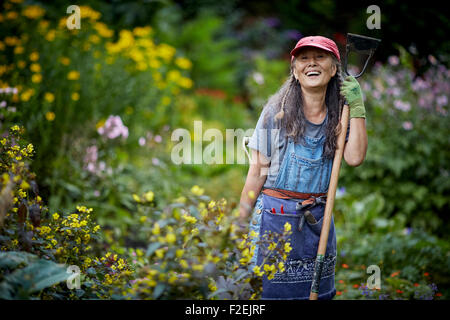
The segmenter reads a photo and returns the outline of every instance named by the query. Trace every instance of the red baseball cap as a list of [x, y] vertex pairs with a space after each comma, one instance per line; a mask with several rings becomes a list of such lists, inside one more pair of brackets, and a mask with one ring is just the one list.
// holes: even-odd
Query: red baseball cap
[[336, 58], [340, 61], [340, 56], [338, 48], [335, 42], [328, 38], [321, 36], [307, 36], [309, 37], [304, 37], [299, 40], [296, 45], [294, 49], [290, 52], [291, 56], [291, 63], [294, 58], [294, 56], [298, 54], [298, 51], [302, 48], [307, 46], [312, 47], [316, 47], [325, 50], [334, 54]]

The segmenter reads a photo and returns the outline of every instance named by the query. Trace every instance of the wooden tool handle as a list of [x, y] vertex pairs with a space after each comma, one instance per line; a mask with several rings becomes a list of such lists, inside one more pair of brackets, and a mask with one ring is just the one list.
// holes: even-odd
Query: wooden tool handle
[[348, 125], [349, 113], [349, 109], [348, 105], [344, 105], [341, 117], [341, 124], [342, 128], [337, 140], [337, 146], [333, 163], [330, 181], [325, 208], [323, 221], [318, 248], [315, 269], [312, 286], [309, 300], [317, 300], [319, 291], [320, 277], [324, 256], [325, 256], [328, 238], [334, 204], [335, 196], [337, 188], [339, 175], [343, 154], [346, 134]]

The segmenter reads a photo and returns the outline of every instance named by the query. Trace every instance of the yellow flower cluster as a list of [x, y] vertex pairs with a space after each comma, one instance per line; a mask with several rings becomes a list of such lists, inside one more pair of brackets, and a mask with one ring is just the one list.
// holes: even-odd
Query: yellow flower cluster
[[198, 220], [194, 217], [187, 214], [183, 214], [183, 216], [182, 216], [185, 221], [189, 223], [195, 224], [197, 221]]
[[204, 191], [204, 189], [199, 187], [198, 185], [194, 185], [191, 189], [190, 191], [194, 194], [194, 195], [199, 196], [203, 195]]
[[45, 10], [39, 6], [37, 5], [29, 5], [31, 6], [27, 6], [23, 9], [22, 14], [26, 17], [30, 19], [37, 19], [41, 17], [45, 14]]
[[146, 191], [141, 197], [136, 194], [134, 194], [132, 195], [134, 202], [135, 200], [138, 204], [139, 203], [145, 204], [153, 202], [154, 198], [154, 193], [151, 191]]

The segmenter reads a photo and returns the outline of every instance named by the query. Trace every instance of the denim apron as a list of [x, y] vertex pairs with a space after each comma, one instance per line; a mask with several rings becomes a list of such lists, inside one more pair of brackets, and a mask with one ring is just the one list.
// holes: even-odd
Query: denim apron
[[[258, 232], [259, 237], [269, 231], [283, 233], [285, 223], [290, 222], [292, 233], [289, 239], [292, 249], [285, 262], [285, 271], [276, 273], [270, 281], [265, 274], [262, 280], [263, 284], [262, 299], [309, 299], [311, 288], [318, 246], [323, 220], [326, 199], [322, 197], [312, 197], [309, 205], [303, 206], [296, 205], [306, 199], [280, 199], [260, 193], [255, 204], [249, 230]], [[323, 154], [323, 148], [325, 137], [315, 138], [304, 136], [301, 143], [295, 143], [289, 136], [287, 149], [278, 173], [274, 188], [294, 191], [304, 193], [327, 193], [330, 179], [333, 159], [324, 159]], [[334, 277], [336, 258], [336, 239], [334, 222], [332, 218], [319, 288], [318, 299], [332, 299], [336, 293]], [[259, 247], [256, 242], [259, 238], [252, 238], [255, 249], [251, 269], [255, 264], [261, 266], [267, 254], [267, 248]], [[305, 213], [313, 215], [314, 219], [305, 219]], [[284, 214], [279, 211], [283, 204]], [[271, 211], [275, 207], [275, 214]]]

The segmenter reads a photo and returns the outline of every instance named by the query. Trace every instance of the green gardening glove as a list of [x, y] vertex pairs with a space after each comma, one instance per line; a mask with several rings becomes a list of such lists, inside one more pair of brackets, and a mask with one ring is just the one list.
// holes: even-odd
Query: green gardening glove
[[360, 117], [361, 118], [365, 118], [365, 108], [361, 88], [357, 80], [352, 76], [347, 76], [343, 82], [341, 89], [341, 95], [344, 96], [348, 103], [350, 110], [350, 118]]

